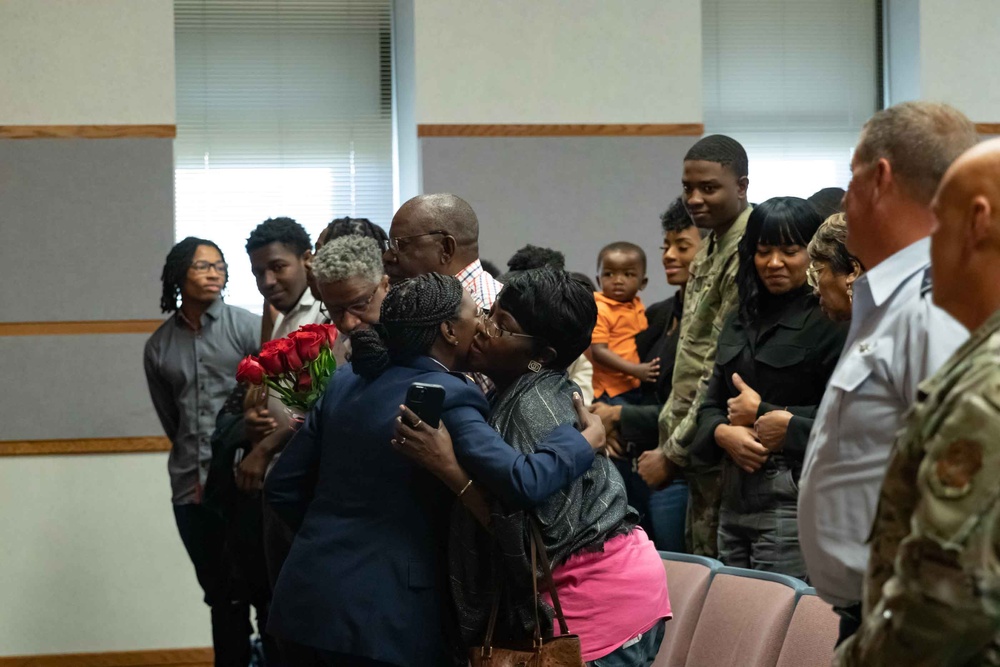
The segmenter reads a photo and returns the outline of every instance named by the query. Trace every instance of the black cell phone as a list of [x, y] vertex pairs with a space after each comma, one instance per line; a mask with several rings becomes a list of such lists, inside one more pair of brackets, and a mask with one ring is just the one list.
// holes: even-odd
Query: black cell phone
[[434, 429], [439, 427], [441, 414], [445, 397], [445, 388], [439, 385], [414, 382], [408, 389], [405, 402], [406, 407], [412, 411], [424, 422]]

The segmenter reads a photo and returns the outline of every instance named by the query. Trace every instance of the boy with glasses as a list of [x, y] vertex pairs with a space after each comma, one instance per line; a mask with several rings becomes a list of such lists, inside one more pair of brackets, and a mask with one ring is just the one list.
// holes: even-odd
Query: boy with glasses
[[248, 664], [250, 648], [249, 605], [233, 592], [231, 566], [224, 554], [224, 528], [222, 519], [201, 504], [211, 459], [210, 439], [216, 424], [216, 416], [235, 385], [235, 372], [240, 359], [259, 350], [260, 318], [245, 310], [224, 304], [221, 295], [227, 281], [227, 265], [216, 243], [190, 236], [172, 247], [162, 272], [161, 310], [171, 314], [148, 340], [144, 352], [144, 366], [152, 402], [171, 445], [168, 461], [175, 518], [182, 541], [191, 559], [211, 613], [216, 665]]

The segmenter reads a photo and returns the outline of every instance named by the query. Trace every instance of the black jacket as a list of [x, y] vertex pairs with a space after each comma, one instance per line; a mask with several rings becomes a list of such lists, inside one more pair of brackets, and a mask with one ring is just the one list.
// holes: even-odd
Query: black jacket
[[743, 380], [762, 396], [758, 416], [771, 411], [786, 409], [794, 415], [789, 426], [784, 448], [775, 458], [783, 458], [797, 475], [800, 471], [811, 426], [828, 381], [840, 356], [847, 334], [847, 324], [830, 321], [823, 313], [810, 288], [803, 288], [791, 294], [763, 300], [761, 315], [752, 327], [745, 327], [736, 312], [728, 317], [719, 336], [715, 366], [705, 399], [699, 412], [697, 431], [690, 450], [692, 459], [707, 464], [719, 461], [724, 453], [715, 442], [714, 432], [719, 425], [727, 423], [727, 401], [739, 394], [732, 381], [733, 373], [739, 373]]
[[655, 448], [658, 443], [658, 420], [660, 412], [670, 393], [684, 302], [680, 291], [674, 296], [650, 306], [646, 311], [648, 327], [636, 336], [636, 342], [641, 362], [647, 362], [656, 357], [660, 357], [660, 374], [656, 383], [643, 385], [644, 394], [642, 404], [622, 406], [619, 429], [625, 443], [635, 443], [637, 451]]

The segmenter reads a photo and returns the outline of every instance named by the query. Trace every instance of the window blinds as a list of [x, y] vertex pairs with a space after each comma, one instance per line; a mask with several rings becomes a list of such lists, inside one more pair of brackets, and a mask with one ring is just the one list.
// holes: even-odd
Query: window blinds
[[177, 238], [194, 235], [217, 241], [231, 266], [227, 301], [259, 312], [261, 305], [243, 245], [252, 228], [269, 217], [286, 216], [296, 219], [315, 237], [333, 217], [365, 217], [387, 227], [392, 215], [393, 193], [390, 0], [175, 0], [177, 107], [178, 134], [175, 144]]
[[831, 186], [847, 187], [851, 153], [862, 125], [877, 110], [877, 0], [703, 0], [704, 119], [707, 133], [725, 133], [742, 142], [750, 157], [750, 201], [758, 202], [779, 195], [808, 196], [821, 188]]

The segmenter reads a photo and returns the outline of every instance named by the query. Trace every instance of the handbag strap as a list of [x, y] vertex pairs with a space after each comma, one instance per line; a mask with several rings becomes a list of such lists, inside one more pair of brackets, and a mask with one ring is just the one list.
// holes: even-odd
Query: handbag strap
[[[570, 634], [554, 583], [549, 559], [545, 548], [540, 529], [535, 518], [529, 515], [528, 520], [530, 528], [530, 551], [532, 571], [533, 595], [533, 603], [535, 617], [534, 642], [536, 647], [542, 646], [541, 626], [537, 601], [539, 595], [538, 586], [538, 580], [535, 574], [538, 570], [538, 563], [540, 559], [546, 589], [550, 593], [561, 633], [565, 635]], [[499, 611], [500, 602], [504, 588], [504, 579], [499, 576], [499, 585], [495, 594], [490, 614], [486, 633], [481, 651], [482, 657], [490, 657], [492, 650], [492, 642]], [[497, 578], [497, 574], [494, 570], [494, 577]]]
[[[568, 626], [560, 603], [558, 593], [553, 578], [550, 563], [537, 520], [533, 517], [529, 517], [530, 528], [532, 535], [532, 556], [533, 588], [536, 601], [538, 596], [537, 580], [534, 576], [536, 570], [536, 551], [541, 562], [545, 586], [551, 597], [557, 620], [562, 634], [569, 634]], [[536, 622], [536, 632], [540, 638], [540, 622], [538, 616], [538, 607], [536, 602], [535, 606]]]

